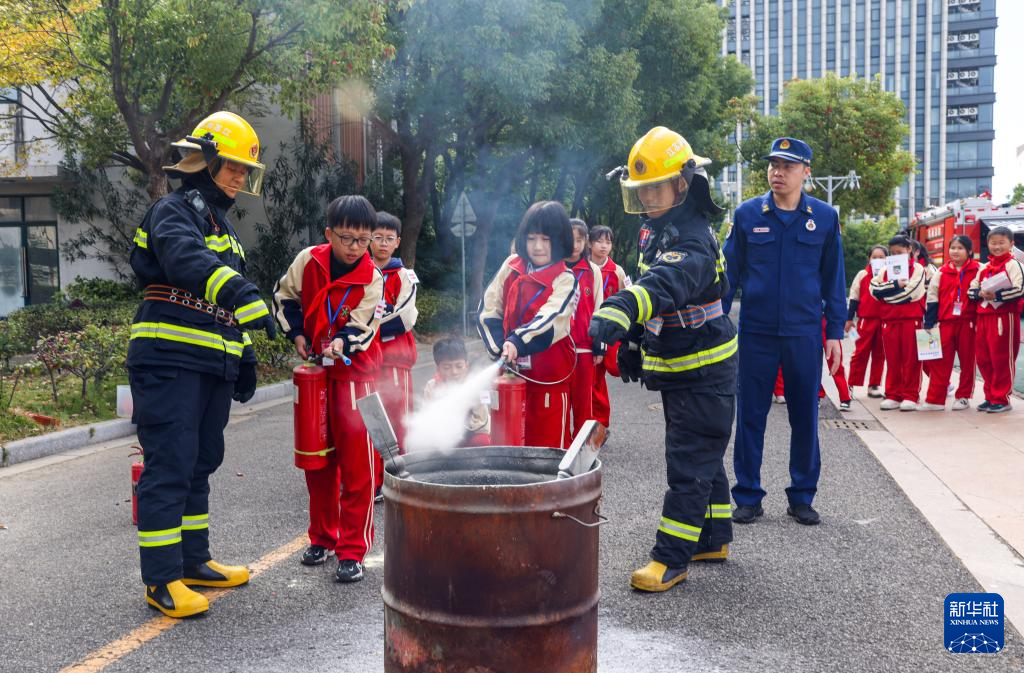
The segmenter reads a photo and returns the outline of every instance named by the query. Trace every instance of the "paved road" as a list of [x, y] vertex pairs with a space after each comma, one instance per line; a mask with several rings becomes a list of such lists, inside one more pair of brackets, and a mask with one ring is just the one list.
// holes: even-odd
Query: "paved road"
[[[981, 589], [859, 441], [847, 430], [822, 430], [824, 471], [818, 503], [825, 522], [817, 528], [799, 527], [784, 514], [788, 436], [784, 406], [772, 409], [766, 453], [766, 517], [753, 526], [739, 527], [729, 563], [696, 567], [687, 583], [664, 595], [639, 595], [628, 589], [628, 573], [645, 561], [660, 511], [664, 474], [661, 414], [656, 394], [613, 382], [613, 436], [604, 453], [604, 512], [612, 518], [601, 537], [600, 672], [607, 673], [714, 671], [733, 672], [1022, 671], [1024, 662], [1021, 638], [1008, 627], [1006, 650], [998, 655], [950, 655], [942, 649], [942, 611], [945, 594]], [[367, 581], [346, 587], [332, 582], [332, 566], [310, 569], [298, 565], [297, 552], [308, 517], [302, 476], [290, 463], [291, 405], [283, 404], [233, 418], [228, 433], [228, 456], [213, 483], [213, 543], [219, 559], [230, 562], [265, 560], [250, 586], [227, 592], [215, 601], [208, 617], [165, 627], [143, 603], [129, 502], [129, 449], [121, 447], [0, 479], [0, 571], [0, 672], [58, 671], [115, 642], [110, 662], [89, 662], [79, 671], [256, 673], [306, 671], [362, 672], [383, 670], [383, 610], [380, 595], [382, 549], [371, 553]]]

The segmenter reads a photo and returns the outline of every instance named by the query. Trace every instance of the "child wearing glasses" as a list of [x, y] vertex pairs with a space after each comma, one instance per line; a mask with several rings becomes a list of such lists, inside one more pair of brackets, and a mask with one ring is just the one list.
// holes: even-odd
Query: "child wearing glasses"
[[335, 576], [338, 582], [356, 582], [363, 578], [362, 560], [372, 544], [374, 532], [373, 515], [377, 459], [354, 401], [371, 393], [382, 363], [382, 348], [376, 336], [385, 306], [384, 279], [367, 250], [378, 218], [370, 202], [362, 196], [348, 195], [335, 199], [327, 208], [326, 243], [302, 250], [276, 285], [274, 296], [276, 316], [287, 338], [293, 342], [299, 356], [322, 355], [328, 376], [328, 410], [329, 438], [334, 450], [328, 453], [328, 467], [304, 472], [310, 499], [309, 546], [300, 559], [303, 565], [321, 565], [334, 553], [339, 560]]
[[[395, 216], [386, 212], [378, 212], [376, 224], [371, 236], [370, 250], [374, 263], [383, 274], [385, 307], [379, 330], [383, 359], [376, 386], [395, 431], [400, 447], [404, 446], [405, 429], [403, 420], [412, 410], [413, 395], [411, 370], [417, 359], [416, 345], [412, 331], [417, 318], [416, 291], [418, 280], [413, 270], [405, 268], [400, 257], [394, 256], [401, 241], [401, 221]], [[383, 461], [377, 459], [378, 500], [383, 477]]]

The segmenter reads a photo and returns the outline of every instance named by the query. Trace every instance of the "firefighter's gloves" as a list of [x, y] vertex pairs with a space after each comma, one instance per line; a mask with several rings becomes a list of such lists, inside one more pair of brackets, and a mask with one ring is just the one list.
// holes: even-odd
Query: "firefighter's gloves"
[[642, 372], [642, 356], [639, 344], [633, 341], [629, 341], [623, 343], [618, 350], [617, 361], [622, 381], [626, 383], [640, 381]]
[[250, 400], [255, 393], [257, 382], [256, 363], [242, 363], [239, 368], [238, 377], [235, 382], [232, 398], [239, 402], [244, 403]]
[[593, 314], [588, 333], [596, 343], [611, 344], [617, 343], [625, 338], [634, 320], [636, 313], [636, 305], [635, 300], [630, 293], [618, 293], [604, 302], [598, 310]]
[[242, 329], [249, 330], [265, 330], [269, 339], [273, 340], [277, 336], [276, 324], [266, 304], [260, 297], [257, 289], [253, 285], [251, 291], [245, 293], [239, 303], [234, 309], [234, 317]]

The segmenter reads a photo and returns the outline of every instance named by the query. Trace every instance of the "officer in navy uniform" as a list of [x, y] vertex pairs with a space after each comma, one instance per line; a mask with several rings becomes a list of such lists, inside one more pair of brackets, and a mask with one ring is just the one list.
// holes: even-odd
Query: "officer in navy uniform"
[[738, 403], [738, 415], [734, 454], [736, 483], [731, 492], [737, 506], [732, 519], [739, 523], [751, 523], [764, 514], [761, 502], [766, 493], [759, 482], [765, 429], [778, 367], [782, 367], [791, 434], [790, 455], [791, 485], [786, 489], [789, 505], [786, 512], [801, 524], [814, 525], [821, 519], [812, 506], [820, 470], [818, 430], [818, 393], [822, 367], [822, 314], [824, 308], [826, 346], [834, 370], [838, 365], [846, 309], [844, 262], [838, 214], [830, 205], [804, 194], [802, 185], [810, 173], [812, 149], [796, 138], [777, 138], [767, 156], [770, 192], [742, 203], [735, 213], [734, 225], [724, 247], [731, 290], [725, 302], [727, 312], [736, 289], [741, 289]]
[[666, 429], [665, 442], [668, 483], [650, 562], [632, 574], [631, 586], [640, 591], [661, 592], [686, 579], [691, 561], [723, 562], [732, 538], [728, 482], [723, 463], [734, 416], [737, 339], [734, 324], [723, 311], [721, 300], [729, 288], [718, 243], [708, 219], [723, 212], [710, 198], [709, 182], [704, 168], [710, 161], [694, 154], [682, 135], [658, 126], [637, 141], [630, 154], [628, 167], [617, 168], [626, 212], [643, 214], [640, 242], [640, 278], [635, 284], [606, 299], [592, 317], [590, 332], [597, 343], [613, 344], [622, 340], [617, 361], [624, 381], [641, 381], [647, 388], [661, 392]]
[[177, 164], [164, 168], [169, 177], [181, 179], [183, 185], [151, 206], [135, 235], [130, 262], [145, 293], [132, 325], [127, 363], [134, 404], [133, 418], [143, 450], [145, 466], [138, 484], [138, 533], [147, 604], [176, 619], [206, 612], [209, 601], [189, 586], [232, 587], [248, 582], [250, 572], [243, 566], [226, 566], [213, 561], [209, 549], [208, 479], [224, 459], [224, 432], [233, 398], [245, 402], [253, 396], [256, 385], [256, 361], [249, 336], [242, 330], [263, 329], [273, 339], [275, 324], [255, 285], [244, 278], [244, 252], [227, 215], [238, 191], [259, 194], [263, 170], [256, 133], [244, 119], [229, 112], [218, 112], [204, 119], [190, 136], [174, 144], [185, 155]]

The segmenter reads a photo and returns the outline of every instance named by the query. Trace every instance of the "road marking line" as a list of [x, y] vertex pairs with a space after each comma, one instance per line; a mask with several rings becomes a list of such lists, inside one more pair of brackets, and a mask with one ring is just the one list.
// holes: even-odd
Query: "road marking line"
[[[136, 650], [182, 621], [162, 615], [152, 619], [138, 627], [125, 636], [89, 654], [80, 661], [62, 669], [59, 673], [97, 673]], [[305, 533], [287, 543], [268, 553], [250, 565], [250, 579], [254, 578], [305, 547], [309, 539]], [[232, 590], [228, 588], [203, 591], [210, 604]]]

